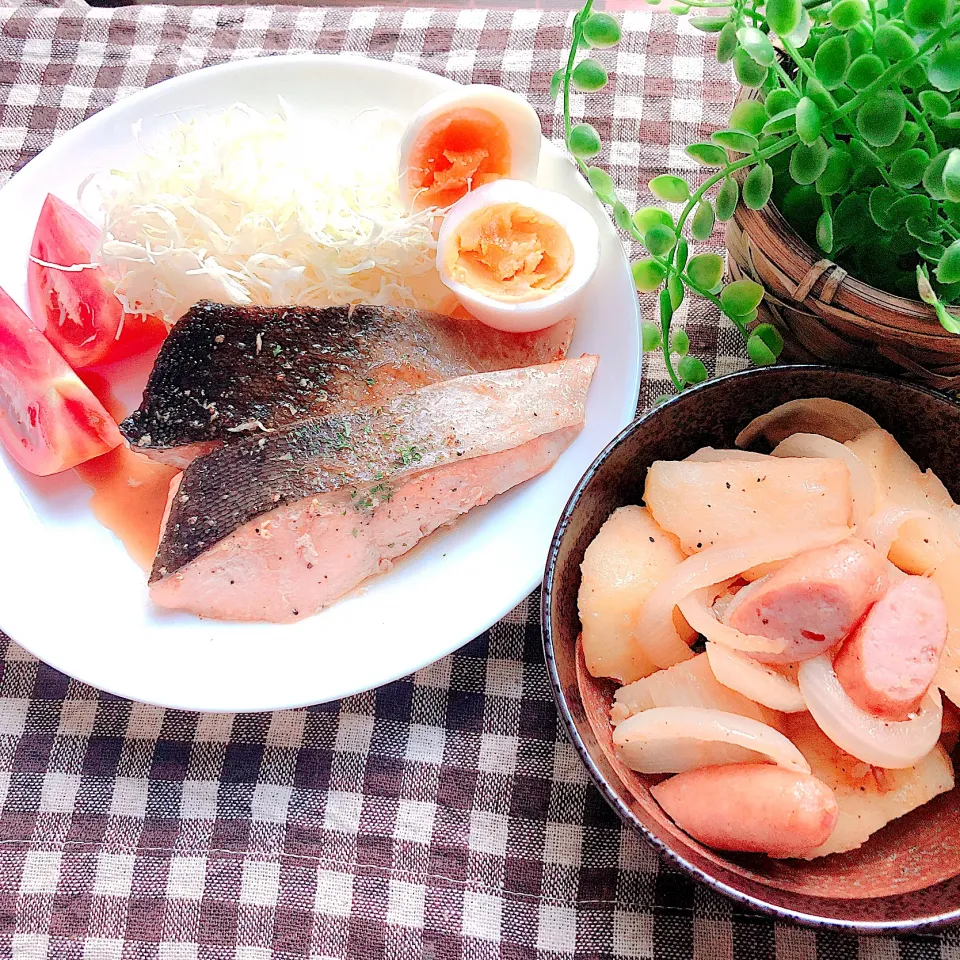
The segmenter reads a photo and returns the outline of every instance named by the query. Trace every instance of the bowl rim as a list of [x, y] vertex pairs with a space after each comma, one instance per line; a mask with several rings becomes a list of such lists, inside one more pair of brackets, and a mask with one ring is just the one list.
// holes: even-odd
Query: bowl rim
[[787, 364], [774, 367], [752, 367], [716, 377], [672, 397], [646, 411], [617, 434], [596, 457], [572, 492], [562, 512], [550, 544], [545, 566], [540, 608], [541, 630], [545, 661], [552, 693], [566, 734], [602, 796], [625, 825], [638, 831], [656, 850], [665, 855], [691, 877], [733, 900], [772, 918], [791, 921], [806, 926], [864, 935], [911, 933], [937, 930], [957, 923], [960, 919], [960, 905], [953, 909], [913, 919], [864, 921], [827, 917], [803, 910], [783, 907], [733, 887], [690, 861], [652, 833], [612, 789], [591, 756], [579, 732], [563, 692], [554, 652], [555, 639], [550, 612], [554, 590], [558, 553], [574, 512], [588, 484], [616, 448], [662, 410], [679, 403], [692, 394], [714, 389], [717, 384], [780, 372], [812, 372], [859, 376], [891, 384], [900, 389], [912, 390], [949, 403], [955, 402], [942, 392], [914, 382], [875, 372], [824, 364]]

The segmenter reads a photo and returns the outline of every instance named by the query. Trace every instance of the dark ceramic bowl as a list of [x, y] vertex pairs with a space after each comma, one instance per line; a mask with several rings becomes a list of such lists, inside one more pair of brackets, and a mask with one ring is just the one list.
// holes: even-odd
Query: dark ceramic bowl
[[542, 624], [547, 665], [567, 732], [602, 793], [624, 822], [637, 829], [689, 873], [723, 894], [768, 914], [811, 925], [864, 933], [926, 930], [960, 920], [960, 788], [947, 793], [873, 835], [860, 850], [809, 861], [780, 861], [753, 855], [726, 855], [707, 849], [676, 828], [649, 795], [650, 778], [627, 771], [611, 753], [607, 713], [615, 685], [589, 677], [578, 656], [580, 564], [586, 548], [610, 513], [619, 506], [641, 502], [647, 468], [656, 459], [682, 459], [701, 446], [733, 447], [736, 435], [752, 418], [791, 398], [828, 397], [852, 403], [874, 416], [924, 468], [933, 468], [955, 498], [960, 500], [960, 406], [944, 396], [915, 385], [873, 374], [814, 366], [794, 366], [751, 370], [716, 379], [662, 404], [622, 432], [587, 471], [564, 510], [550, 548], [543, 589]]

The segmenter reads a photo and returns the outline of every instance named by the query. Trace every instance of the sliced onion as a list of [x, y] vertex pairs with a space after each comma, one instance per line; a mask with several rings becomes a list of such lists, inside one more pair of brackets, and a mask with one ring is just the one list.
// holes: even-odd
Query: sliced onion
[[720, 683], [759, 704], [786, 713], [795, 713], [805, 711], [806, 705], [798, 686], [782, 674], [748, 656], [709, 641], [706, 645], [706, 654], [713, 674]]
[[[717, 763], [755, 761], [762, 758], [795, 772], [810, 773], [810, 766], [801, 753], [788, 738], [768, 725], [746, 717], [709, 708], [687, 707], [660, 707], [644, 711], [622, 722], [613, 732], [613, 741], [619, 757], [626, 766], [641, 773], [675, 773]], [[716, 760], [717, 750], [709, 748], [717, 743], [729, 748], [738, 748], [739, 760]]]
[[774, 446], [792, 434], [800, 432], [819, 434], [842, 443], [855, 438], [865, 431], [880, 427], [875, 420], [855, 406], [827, 398], [811, 398], [791, 401], [780, 405], [750, 422], [736, 438], [736, 446], [749, 447], [761, 436]]
[[869, 469], [850, 448], [835, 440], [821, 435], [809, 433], [796, 433], [781, 441], [772, 452], [772, 456], [786, 458], [820, 458], [841, 460], [849, 469], [851, 484], [851, 495], [853, 506], [853, 524], [859, 528], [876, 510], [877, 494], [876, 483]]
[[863, 526], [857, 530], [857, 536], [873, 546], [884, 556], [888, 555], [903, 526], [910, 521], [921, 520], [935, 525], [938, 529], [942, 528], [939, 519], [928, 512], [922, 510], [899, 506], [889, 506], [871, 515]]
[[730, 578], [758, 564], [787, 559], [805, 551], [833, 545], [851, 534], [846, 526], [815, 528], [804, 532], [773, 533], [769, 536], [745, 539], [729, 546], [709, 547], [683, 561], [671, 570], [647, 598], [636, 628], [636, 639], [646, 654], [657, 666], [668, 667], [691, 657], [692, 653], [677, 632], [673, 619], [673, 611], [683, 599], [696, 591]]
[[699, 449], [684, 459], [694, 462], [719, 462], [732, 460], [741, 461], [760, 461], [769, 459], [769, 455], [758, 453], [752, 451], [735, 449], [719, 449], [707, 446]]
[[892, 769], [902, 769], [915, 765], [934, 748], [941, 733], [943, 709], [939, 691], [931, 686], [914, 718], [904, 721], [886, 721], [863, 711], [850, 699], [837, 678], [830, 660], [825, 654], [801, 663], [798, 673], [799, 687], [810, 712], [819, 727], [840, 749], [873, 766]]
[[703, 591], [696, 591], [680, 601], [678, 607], [689, 625], [706, 639], [729, 649], [751, 653], [781, 654], [786, 647], [786, 639], [746, 634], [720, 621], [710, 607], [707, 594]]

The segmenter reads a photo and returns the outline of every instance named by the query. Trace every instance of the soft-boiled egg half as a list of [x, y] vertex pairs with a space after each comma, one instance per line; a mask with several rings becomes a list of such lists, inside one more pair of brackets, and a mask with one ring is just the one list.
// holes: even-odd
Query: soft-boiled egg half
[[456, 295], [464, 307], [481, 322], [501, 330], [520, 332], [542, 329], [577, 313], [585, 288], [597, 269], [600, 253], [599, 229], [590, 213], [567, 196], [518, 180], [501, 179], [471, 191], [447, 211], [438, 236], [437, 266], [442, 282]]
[[501, 178], [534, 180], [537, 174], [542, 129], [536, 112], [522, 96], [492, 85], [471, 85], [450, 90], [431, 99], [418, 112], [409, 124], [401, 141], [399, 166], [400, 186], [405, 202], [417, 209], [449, 206], [473, 189]]

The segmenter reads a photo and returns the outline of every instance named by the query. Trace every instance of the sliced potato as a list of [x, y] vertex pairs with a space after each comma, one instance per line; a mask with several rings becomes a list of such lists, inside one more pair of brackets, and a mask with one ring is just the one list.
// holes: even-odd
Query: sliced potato
[[771, 459], [763, 462], [739, 461], [656, 461], [648, 471], [644, 500], [653, 517], [661, 527], [677, 536], [684, 552], [693, 553], [711, 546], [725, 546], [742, 539], [777, 533], [806, 532], [816, 527], [849, 525], [852, 509], [850, 475], [846, 464], [834, 459], [794, 458]]
[[779, 729], [783, 720], [780, 714], [748, 699], [741, 694], [721, 684], [713, 674], [706, 653], [700, 655], [623, 687], [616, 692], [611, 714], [612, 721], [615, 725], [640, 712], [657, 707], [676, 707], [687, 706], [711, 708], [757, 720]]
[[906, 814], [954, 786], [953, 764], [939, 744], [923, 759], [912, 767], [896, 770], [881, 770], [863, 763], [840, 750], [823, 733], [809, 714], [793, 714], [788, 719], [787, 733], [810, 764], [812, 774], [832, 788], [840, 809], [840, 816], [832, 834], [824, 844], [803, 856], [808, 859], [858, 848], [874, 833], [890, 822]]
[[[653, 673], [657, 668], [644, 653], [636, 638], [636, 626], [645, 601], [667, 572], [685, 559], [675, 538], [661, 529], [643, 507], [627, 506], [618, 509], [610, 516], [586, 550], [581, 568], [582, 578], [578, 601], [582, 630], [582, 644], [587, 667], [592, 676], [613, 678], [628, 683]], [[695, 637], [677, 612], [675, 621], [681, 633], [691, 640]]]

